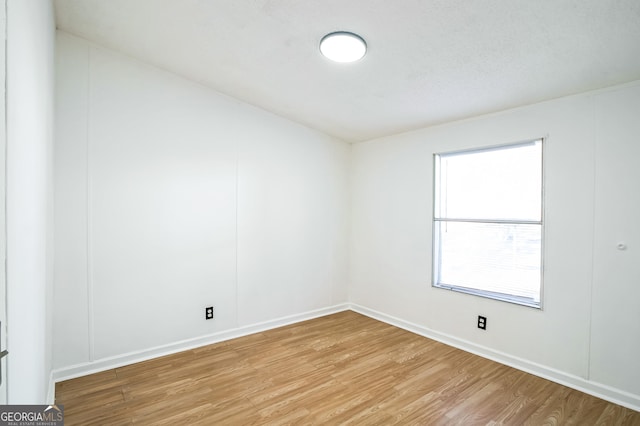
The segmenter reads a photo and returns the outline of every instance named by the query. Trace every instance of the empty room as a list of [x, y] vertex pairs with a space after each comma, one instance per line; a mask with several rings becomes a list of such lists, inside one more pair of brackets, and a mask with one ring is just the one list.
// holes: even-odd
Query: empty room
[[27, 419], [27, 411], [71, 425], [174, 424], [230, 425], [265, 424], [640, 425], [640, 112], [640, 3], [636, 0], [488, 0], [315, 1], [259, 0], [2, 0], [2, 59], [0, 227], [2, 238], [0, 321], [0, 423]]

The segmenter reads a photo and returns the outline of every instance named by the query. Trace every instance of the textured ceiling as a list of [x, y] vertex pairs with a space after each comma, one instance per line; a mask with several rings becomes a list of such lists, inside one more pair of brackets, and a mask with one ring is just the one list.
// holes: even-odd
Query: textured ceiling
[[[630, 0], [198, 0], [55, 0], [57, 28], [129, 55], [198, 82], [226, 94], [347, 141], [359, 141], [640, 79], [640, 0]], [[325, 34], [338, 30], [354, 31], [366, 39], [370, 50], [361, 61], [350, 65], [331, 63], [319, 54], [318, 42]]]

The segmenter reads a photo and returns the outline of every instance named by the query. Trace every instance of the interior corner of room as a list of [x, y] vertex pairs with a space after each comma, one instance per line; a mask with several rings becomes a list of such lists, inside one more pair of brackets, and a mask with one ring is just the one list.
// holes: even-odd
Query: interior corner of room
[[[2, 221], [7, 311], [2, 314], [2, 336], [10, 355], [2, 361], [8, 384], [8, 402], [16, 404], [53, 403], [56, 382], [341, 311], [350, 310], [640, 411], [640, 285], [639, 166], [640, 94], [640, 51], [625, 56], [637, 64], [626, 81], [452, 120], [439, 117], [430, 125], [380, 128], [376, 135], [353, 141], [351, 129], [319, 130], [317, 126], [288, 118], [286, 108], [276, 111], [240, 100], [206, 84], [56, 26], [54, 5], [59, 2], [3, 0], [0, 4], [5, 35], [3, 125]], [[544, 137], [544, 272], [542, 310], [432, 287], [433, 154], [520, 142]], [[374, 41], [358, 66], [376, 63]], [[487, 329], [481, 333], [475, 325], [478, 315], [485, 317]], [[204, 320], [207, 306], [213, 319]]]

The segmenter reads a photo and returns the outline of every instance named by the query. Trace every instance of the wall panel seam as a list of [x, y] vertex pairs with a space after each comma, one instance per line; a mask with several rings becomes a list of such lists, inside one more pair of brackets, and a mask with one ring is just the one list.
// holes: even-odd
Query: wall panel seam
[[93, 253], [92, 248], [93, 244], [92, 221], [92, 195], [91, 150], [91, 103], [92, 99], [91, 62], [92, 57], [91, 52], [92, 47], [87, 47], [87, 64], [86, 69], [87, 77], [86, 98], [87, 96], [86, 131], [85, 139], [86, 149], [86, 205], [86, 235], [87, 289], [88, 341], [89, 362], [94, 361], [95, 357], [94, 313], [93, 274]]

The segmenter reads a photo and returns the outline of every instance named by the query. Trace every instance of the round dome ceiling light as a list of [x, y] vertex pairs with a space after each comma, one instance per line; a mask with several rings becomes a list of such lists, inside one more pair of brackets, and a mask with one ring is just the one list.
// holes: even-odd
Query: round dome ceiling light
[[320, 46], [320, 51], [324, 56], [333, 61], [343, 63], [354, 62], [364, 57], [367, 47], [366, 43], [362, 37], [350, 32], [339, 31], [328, 34], [321, 39]]

